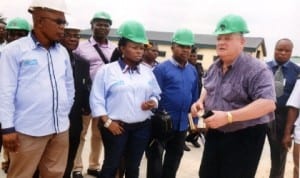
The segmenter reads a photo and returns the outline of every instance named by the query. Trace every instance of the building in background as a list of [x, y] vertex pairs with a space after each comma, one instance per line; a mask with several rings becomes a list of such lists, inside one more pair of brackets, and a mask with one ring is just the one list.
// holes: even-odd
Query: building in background
[[[216, 35], [200, 34], [195, 34], [195, 38], [196, 42], [195, 45], [198, 49], [197, 53], [198, 55], [198, 60], [202, 63], [204, 70], [207, 70], [208, 68], [213, 62], [217, 57], [215, 48], [216, 48]], [[171, 40], [173, 32], [165, 32], [151, 31], [147, 31], [148, 39], [158, 44], [159, 50], [160, 48], [159, 54], [158, 61], [161, 61], [171, 56], [172, 52], [171, 51]], [[248, 52], [253, 56], [259, 59], [263, 60], [267, 55], [265, 43], [264, 38], [260, 37], [246, 37], [246, 43], [244, 51]], [[110, 29], [109, 39], [117, 44], [119, 37], [116, 33], [116, 29]], [[91, 36], [91, 32], [88, 28], [87, 30], [82, 30], [81, 33], [82, 40], [86, 40]]]

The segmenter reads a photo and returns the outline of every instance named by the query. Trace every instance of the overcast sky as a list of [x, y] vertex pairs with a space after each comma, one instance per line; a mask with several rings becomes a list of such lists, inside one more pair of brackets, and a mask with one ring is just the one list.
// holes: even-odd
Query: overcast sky
[[[267, 50], [268, 58], [272, 58], [276, 41], [281, 38], [290, 38], [294, 43], [294, 47], [293, 56], [300, 56], [300, 15], [299, 11], [300, 7], [300, 0], [208, 0], [118, 0], [66, 0], [69, 12], [76, 20], [79, 27], [83, 29], [90, 28], [89, 22], [95, 12], [100, 11], [106, 11], [111, 15], [113, 22], [112, 27], [117, 28], [124, 20], [136, 20], [141, 22], [147, 30], [174, 32], [177, 29], [183, 27], [191, 29], [194, 33], [201, 34], [212, 34], [219, 19], [230, 13], [241, 15], [247, 22], [250, 33], [246, 36], [260, 37], [264, 37]], [[31, 0], [0, 0], [0, 11], [8, 20], [17, 16], [27, 18], [31, 23], [31, 17], [27, 10]]]

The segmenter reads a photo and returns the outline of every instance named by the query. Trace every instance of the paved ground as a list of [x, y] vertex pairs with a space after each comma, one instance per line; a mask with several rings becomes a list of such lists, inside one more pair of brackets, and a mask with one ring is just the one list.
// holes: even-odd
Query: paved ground
[[[180, 166], [177, 174], [177, 178], [197, 178], [198, 176], [198, 171], [200, 164], [201, 157], [202, 155], [203, 147], [199, 148], [195, 148], [191, 145], [187, 144], [191, 148], [191, 152], [185, 152]], [[269, 171], [270, 167], [270, 156], [268, 142], [266, 142], [260, 162], [259, 166], [257, 171], [256, 178], [268, 178]], [[291, 178], [292, 176], [293, 168], [292, 155], [291, 150], [288, 154], [286, 169], [285, 176], [287, 178]], [[88, 153], [90, 149], [89, 146], [90, 145], [87, 138], [87, 142], [85, 146], [83, 155], [85, 170], [86, 172], [88, 157]], [[140, 173], [140, 178], [145, 178], [146, 172], [146, 161], [144, 157], [141, 164]], [[6, 178], [5, 174], [1, 171], [0, 172], [0, 178]], [[88, 178], [94, 178], [91, 176], [86, 175], [83, 177]], [[0, 157], [0, 160], [2, 160], [2, 157]]]

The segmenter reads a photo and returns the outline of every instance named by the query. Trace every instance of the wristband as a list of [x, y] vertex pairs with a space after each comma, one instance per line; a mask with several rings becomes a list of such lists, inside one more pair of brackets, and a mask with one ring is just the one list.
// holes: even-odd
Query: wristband
[[233, 122], [233, 118], [231, 113], [229, 112], [227, 112], [227, 119], [229, 124], [231, 124]]
[[104, 127], [107, 128], [111, 125], [112, 121], [111, 119], [106, 119], [108, 120], [104, 123]]

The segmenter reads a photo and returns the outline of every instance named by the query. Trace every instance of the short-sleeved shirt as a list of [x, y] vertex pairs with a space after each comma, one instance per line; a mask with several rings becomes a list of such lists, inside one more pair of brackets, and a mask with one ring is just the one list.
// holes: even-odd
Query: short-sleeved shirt
[[[204, 78], [204, 87], [207, 92], [207, 96], [205, 100], [205, 110], [215, 110], [228, 111], [238, 109], [243, 107], [258, 99], [269, 99], [275, 101], [275, 94], [274, 83], [272, 74], [267, 68], [266, 64], [251, 56], [245, 53], [241, 53], [225, 74], [223, 74], [222, 67], [222, 62], [219, 58], [215, 63], [212, 64]], [[240, 122], [235, 122], [229, 125], [225, 125], [217, 130], [225, 132], [231, 132], [252, 126], [269, 122], [274, 119], [274, 112], [256, 119]]]
[[111, 42], [108, 39], [107, 44], [103, 44], [99, 45], [94, 39], [93, 37], [90, 37], [90, 39], [79, 44], [78, 48], [73, 52], [75, 53], [84, 59], [85, 59], [89, 62], [90, 66], [90, 76], [92, 80], [93, 80], [95, 76], [98, 69], [105, 64], [103, 58], [102, 60], [99, 54], [96, 50], [94, 46], [94, 45], [98, 45], [98, 46], [101, 50], [108, 61], [110, 61], [112, 53], [116, 47], [116, 45]]
[[[298, 79], [290, 96], [287, 102], [286, 106], [291, 106], [295, 108], [300, 109], [300, 79]], [[296, 143], [300, 144], [300, 115], [298, 115], [298, 117], [295, 123], [294, 138]]]

